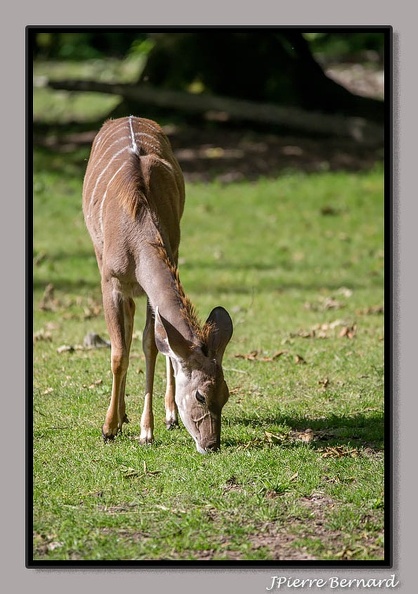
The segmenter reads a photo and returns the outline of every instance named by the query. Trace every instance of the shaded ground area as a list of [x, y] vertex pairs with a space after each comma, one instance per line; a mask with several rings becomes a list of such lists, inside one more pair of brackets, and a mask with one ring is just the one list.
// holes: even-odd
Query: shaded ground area
[[[241, 130], [221, 129], [205, 130], [200, 127], [177, 130], [170, 137], [187, 180], [203, 180], [214, 177], [225, 183], [242, 179], [253, 180], [261, 176], [275, 176], [289, 169], [296, 169], [306, 172], [334, 170], [358, 171], [370, 169], [379, 161], [383, 160], [383, 147], [368, 147], [353, 141], [335, 138], [303, 137], [279, 131], [250, 132], [245, 129]], [[376, 99], [383, 99], [384, 78], [382, 69], [358, 64], [341, 63], [324, 66], [327, 75], [355, 94]]]
[[171, 136], [172, 144], [187, 179], [194, 181], [214, 178], [225, 183], [241, 180], [253, 180], [265, 176], [275, 176], [289, 169], [296, 169], [307, 172], [335, 170], [344, 170], [357, 171], [370, 168], [383, 157], [380, 149], [372, 150], [352, 142], [333, 139], [304, 138], [293, 136], [255, 132], [241, 132], [237, 130], [224, 130], [204, 131], [187, 129]]
[[[372, 148], [347, 140], [331, 138], [303, 138], [285, 134], [233, 129], [225, 127], [208, 128], [203, 125], [167, 125], [165, 130], [169, 137], [187, 181], [207, 181], [215, 179], [223, 183], [244, 180], [255, 180], [260, 177], [273, 177], [289, 169], [296, 169], [307, 172], [343, 170], [358, 171], [370, 169], [384, 157], [382, 148]], [[37, 125], [34, 128], [34, 143], [56, 153], [70, 153], [80, 147], [90, 145], [100, 125], [87, 129], [69, 132], [67, 126], [60, 129]]]

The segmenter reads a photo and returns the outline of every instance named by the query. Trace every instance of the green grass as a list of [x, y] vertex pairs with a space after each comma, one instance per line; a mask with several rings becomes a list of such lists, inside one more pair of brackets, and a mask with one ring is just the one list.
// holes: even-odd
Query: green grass
[[[146, 449], [137, 444], [145, 365], [140, 340], [145, 308], [139, 307], [127, 389], [130, 423], [113, 445], [102, 444], [100, 430], [108, 402], [111, 381], [108, 350], [56, 352], [61, 345], [79, 346], [88, 330], [107, 336], [100, 305], [99, 276], [80, 212], [81, 179], [48, 171], [36, 175], [41, 181], [35, 185], [35, 271], [34, 424], [34, 526], [36, 559], [272, 559], [302, 550], [317, 559], [381, 559], [383, 532], [383, 319], [377, 307], [382, 305], [382, 220], [381, 171], [359, 176], [343, 174], [295, 175], [253, 184], [189, 186], [181, 255], [183, 284], [203, 316], [219, 303], [231, 312], [236, 329], [224, 363], [232, 395], [224, 411], [221, 454], [200, 457], [185, 430], [166, 432], [162, 398], [157, 398], [156, 444]], [[55, 288], [51, 312], [38, 309], [45, 287], [51, 282]], [[156, 384], [157, 395], [163, 393], [164, 363], [159, 360]], [[310, 427], [315, 439], [307, 444], [293, 435]], [[282, 553], [279, 545], [284, 533], [292, 539]], [[347, 327], [356, 329], [352, 338], [339, 335]], [[322, 214], [328, 204], [338, 211], [332, 215]]]
[[[281, 559], [382, 560], [384, 541], [384, 499], [383, 244], [383, 173], [381, 167], [366, 173], [289, 173], [276, 179], [260, 179], [257, 183], [188, 184], [180, 255], [182, 283], [203, 319], [216, 304], [226, 307], [234, 320], [234, 335], [225, 355], [224, 368], [232, 395], [223, 412], [222, 449], [218, 454], [201, 456], [184, 428], [167, 432], [163, 421], [164, 361], [159, 357], [156, 378], [156, 441], [152, 447], [141, 447], [137, 442], [144, 384], [144, 359], [140, 345], [146, 304], [139, 300], [127, 388], [127, 411], [131, 421], [114, 443], [104, 444], [100, 433], [108, 403], [111, 379], [108, 349], [78, 350], [89, 330], [108, 338], [101, 305], [99, 274], [81, 211], [81, 188], [87, 149], [64, 156], [36, 149], [34, 187], [33, 521], [34, 560], [276, 560]], [[53, 297], [42, 310], [40, 306], [47, 284], [54, 285]], [[303, 441], [307, 429], [313, 429], [313, 441]], [[57, 352], [62, 345], [76, 347], [71, 351]]]
[[98, 93], [78, 93], [51, 90], [45, 84], [46, 80], [60, 80], [68, 78], [87, 79], [104, 82], [132, 83], [138, 79], [143, 67], [143, 63], [137, 55], [134, 59], [128, 58], [123, 61], [110, 59], [106, 60], [94, 60], [57, 62], [35, 62], [33, 70], [35, 91], [35, 99], [33, 107], [33, 115], [35, 121], [54, 123], [58, 121], [62, 124], [74, 121], [83, 122], [102, 115], [103, 119], [120, 101], [120, 97]]

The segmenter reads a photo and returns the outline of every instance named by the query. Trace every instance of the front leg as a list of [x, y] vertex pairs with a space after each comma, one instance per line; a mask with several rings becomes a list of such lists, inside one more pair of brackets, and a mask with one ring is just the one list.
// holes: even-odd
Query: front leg
[[166, 425], [169, 430], [174, 428], [178, 426], [178, 415], [177, 406], [175, 402], [175, 382], [173, 369], [170, 358], [167, 355], [166, 360], [166, 388], [165, 399], [166, 421]]
[[145, 356], [146, 371], [145, 372], [145, 381], [146, 385], [145, 390], [144, 407], [140, 422], [141, 431], [139, 440], [141, 444], [149, 444], [153, 442], [154, 418], [152, 407], [153, 388], [157, 350], [155, 339], [153, 315], [151, 307], [148, 303], [147, 308], [146, 322], [143, 334], [143, 349]]

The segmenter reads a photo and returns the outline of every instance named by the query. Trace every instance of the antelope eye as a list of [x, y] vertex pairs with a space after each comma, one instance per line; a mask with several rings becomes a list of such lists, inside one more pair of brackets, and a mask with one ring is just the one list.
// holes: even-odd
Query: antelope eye
[[195, 394], [196, 398], [200, 404], [205, 404], [206, 401], [205, 396], [204, 396], [197, 390]]

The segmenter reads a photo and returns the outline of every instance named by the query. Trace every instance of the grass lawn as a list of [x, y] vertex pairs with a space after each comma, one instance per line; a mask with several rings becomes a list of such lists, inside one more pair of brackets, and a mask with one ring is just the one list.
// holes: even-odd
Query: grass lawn
[[164, 360], [159, 356], [156, 377], [156, 442], [149, 448], [137, 443], [144, 385], [144, 359], [140, 340], [145, 317], [145, 302], [138, 301], [131, 362], [127, 383], [127, 412], [131, 422], [113, 443], [103, 443], [100, 432], [108, 404], [111, 382], [109, 349], [83, 349], [83, 336], [92, 331], [108, 339], [102, 310], [98, 269], [81, 213], [81, 187], [88, 149], [80, 148], [65, 156], [35, 147], [33, 195], [34, 214], [33, 377], [33, 555], [34, 561], [264, 560], [382, 561], [384, 554], [384, 458], [383, 167], [360, 173], [330, 172], [306, 174], [296, 171], [254, 182], [218, 183], [188, 183], [180, 256], [180, 275], [185, 289], [203, 319], [215, 305], [223, 305], [233, 317], [234, 334], [223, 361], [231, 396], [224, 410], [220, 453], [201, 456], [184, 428], [168, 432], [164, 423]]

